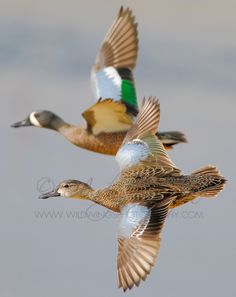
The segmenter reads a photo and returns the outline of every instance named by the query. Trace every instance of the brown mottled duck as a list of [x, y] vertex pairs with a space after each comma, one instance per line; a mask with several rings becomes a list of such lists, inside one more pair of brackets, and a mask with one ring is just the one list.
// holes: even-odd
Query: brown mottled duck
[[136, 121], [125, 137], [123, 144], [117, 152], [116, 158], [120, 165], [121, 172], [117, 180], [110, 186], [103, 189], [96, 190], [87, 184], [77, 180], [67, 180], [62, 182], [51, 192], [43, 194], [40, 198], [45, 199], [51, 197], [62, 196], [70, 198], [85, 199], [92, 201], [113, 211], [121, 213], [121, 218], [118, 235], [118, 254], [117, 265], [119, 286], [126, 290], [139, 285], [141, 280], [145, 280], [156, 260], [160, 247], [160, 235], [169, 209], [186, 203], [200, 196], [208, 198], [216, 196], [223, 188], [226, 180], [214, 166], [206, 166], [188, 175], [183, 175], [169, 158], [163, 145], [156, 135], [160, 114], [160, 107], [157, 100], [150, 98], [144, 102]]
[[[82, 113], [87, 123], [87, 127], [73, 125], [68, 123], [51, 111], [44, 110], [31, 112], [25, 120], [12, 124], [13, 128], [31, 126], [51, 129], [60, 133], [69, 141], [78, 147], [104, 154], [115, 155], [120, 147], [127, 132], [132, 125], [138, 112], [138, 106], [132, 70], [135, 68], [138, 51], [138, 37], [137, 24], [131, 10], [121, 8], [116, 19], [106, 35], [96, 59], [94, 66], [92, 68], [91, 80], [96, 103]], [[168, 132], [159, 132], [158, 136], [164, 145], [166, 149], [173, 147], [172, 146], [181, 142], [187, 142], [183, 133], [176, 131], [170, 131]], [[108, 100], [104, 100], [100, 98], [113, 98]]]

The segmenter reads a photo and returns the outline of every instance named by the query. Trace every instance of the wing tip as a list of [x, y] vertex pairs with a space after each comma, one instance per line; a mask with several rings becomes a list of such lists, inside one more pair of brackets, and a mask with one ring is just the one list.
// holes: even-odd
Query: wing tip
[[142, 100], [142, 106], [141, 108], [145, 107], [143, 106], [146, 105], [153, 105], [157, 106], [158, 109], [160, 109], [160, 103], [159, 99], [155, 96], [149, 95], [151, 96], [144, 96]]
[[[95, 64], [95, 70], [97, 71], [103, 67], [113, 66], [116, 67], [126, 67], [132, 70], [135, 69], [138, 52], [138, 24], [136, 21], [132, 11], [129, 7], [125, 9], [122, 5], [119, 10], [116, 18], [112, 25], [106, 34], [99, 52], [96, 59]], [[134, 56], [129, 56], [131, 44], [133, 47]], [[128, 26], [128, 30], [123, 31], [126, 26]], [[125, 46], [126, 50], [123, 50]]]

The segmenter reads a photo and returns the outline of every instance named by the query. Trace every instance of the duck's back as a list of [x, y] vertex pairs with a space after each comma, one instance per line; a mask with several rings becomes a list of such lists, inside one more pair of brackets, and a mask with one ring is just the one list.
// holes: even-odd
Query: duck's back
[[158, 201], [167, 199], [173, 197], [174, 199], [171, 207], [176, 207], [188, 202], [199, 196], [208, 197], [214, 197], [222, 190], [225, 183], [225, 178], [221, 176], [217, 169], [213, 166], [207, 166], [189, 175], [181, 175], [179, 171], [172, 170], [167, 168], [159, 167], [153, 165], [148, 166], [135, 166], [121, 173], [118, 181], [113, 185], [114, 189], [119, 189], [119, 193], [124, 193], [124, 203], [130, 202], [135, 203], [135, 202]]

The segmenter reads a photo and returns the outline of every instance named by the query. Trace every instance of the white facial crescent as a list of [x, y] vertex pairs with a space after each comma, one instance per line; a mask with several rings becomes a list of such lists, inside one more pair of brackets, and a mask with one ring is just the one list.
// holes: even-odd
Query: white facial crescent
[[37, 112], [32, 112], [30, 115], [29, 119], [30, 119], [31, 124], [32, 124], [37, 127], [42, 127], [39, 122], [35, 116], [35, 113]]

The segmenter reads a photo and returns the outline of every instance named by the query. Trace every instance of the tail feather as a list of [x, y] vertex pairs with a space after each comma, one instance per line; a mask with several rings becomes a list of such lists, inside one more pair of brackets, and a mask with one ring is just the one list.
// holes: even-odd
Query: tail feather
[[220, 173], [216, 167], [210, 165], [199, 169], [191, 174], [191, 176], [195, 177], [195, 182], [193, 186], [193, 189], [198, 196], [209, 197], [214, 197], [219, 194], [219, 192], [223, 190], [226, 180]]
[[186, 143], [187, 141], [186, 137], [185, 136], [182, 132], [176, 131], [169, 131], [167, 132], [158, 132], [157, 135], [158, 137], [162, 142], [166, 149], [172, 149], [173, 146], [179, 143]]
[[199, 169], [198, 169], [191, 174], [195, 176], [209, 175], [209, 174], [213, 176], [220, 176], [222, 177], [219, 171], [216, 167], [212, 165], [208, 165], [208, 166], [203, 167]]

